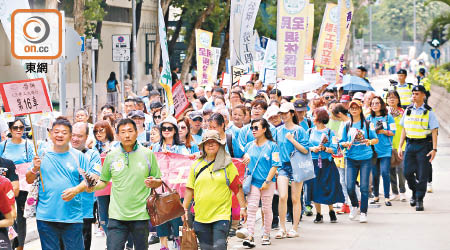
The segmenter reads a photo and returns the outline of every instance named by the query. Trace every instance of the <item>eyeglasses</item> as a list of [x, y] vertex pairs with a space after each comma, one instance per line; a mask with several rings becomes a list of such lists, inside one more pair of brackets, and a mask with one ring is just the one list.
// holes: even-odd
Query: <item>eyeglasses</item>
[[25, 127], [23, 126], [12, 126], [11, 129], [14, 130], [19, 131], [24, 130]]
[[198, 121], [202, 122], [204, 120], [200, 117], [195, 118], [193, 120], [194, 122], [198, 122]]
[[157, 116], [154, 115], [153, 118], [156, 119], [161, 119], [163, 117], [161, 115]]
[[327, 100], [332, 100], [336, 98], [333, 96], [325, 96], [323, 97]]
[[259, 127], [257, 126], [252, 126], [249, 128], [253, 131], [258, 131], [259, 129]]
[[183, 130], [188, 128], [185, 126], [179, 126], [180, 131], [182, 128]]
[[102, 128], [98, 130], [94, 130], [94, 132], [93, 130], [94, 134], [101, 133], [105, 132], [105, 130], [106, 129]]
[[372, 106], [376, 106], [382, 104], [379, 102], [375, 102], [371, 103]]
[[165, 131], [169, 131], [170, 132], [174, 130], [174, 127], [170, 126], [171, 127], [166, 127], [164, 126], [160, 128], [162, 129], [160, 130]]

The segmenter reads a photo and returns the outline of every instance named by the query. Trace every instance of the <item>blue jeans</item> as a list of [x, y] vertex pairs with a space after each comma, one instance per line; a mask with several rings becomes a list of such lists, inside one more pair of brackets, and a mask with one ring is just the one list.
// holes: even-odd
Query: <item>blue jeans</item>
[[104, 231], [107, 236], [108, 233], [107, 227], [108, 225], [108, 216], [109, 218], [108, 212], [110, 200], [110, 195], [107, 195], [103, 196], [98, 196], [97, 199], [98, 203], [99, 221], [100, 225]]
[[347, 189], [350, 200], [353, 207], [358, 207], [358, 200], [355, 189], [355, 186], [358, 175], [360, 172], [360, 180], [361, 202], [361, 207], [360, 209], [362, 213], [367, 213], [368, 207], [369, 185], [369, 180], [371, 168], [371, 159], [363, 160], [354, 160], [347, 157]]
[[226, 220], [221, 220], [211, 223], [202, 223], [194, 221], [193, 227], [196, 233], [197, 237], [199, 241], [201, 250], [227, 250], [227, 239], [229, 228], [230, 221]]
[[157, 236], [160, 237], [168, 237], [170, 234], [170, 232], [176, 237], [180, 236], [179, 235], [179, 227], [182, 226], [183, 226], [183, 222], [180, 216], [177, 218], [173, 219], [156, 227]]
[[373, 192], [375, 197], [379, 196], [380, 172], [380, 168], [381, 170], [381, 174], [383, 181], [384, 196], [385, 198], [389, 198], [390, 192], [390, 173], [391, 161], [391, 157], [383, 157], [377, 159], [377, 164], [372, 166], [373, 186]]
[[62, 240], [65, 249], [76, 250], [84, 250], [84, 243], [82, 233], [83, 227], [83, 223], [72, 223], [50, 222], [39, 220], [37, 220], [37, 227], [40, 239], [42, 250], [53, 250], [60, 249], [60, 239]]
[[148, 250], [149, 224], [149, 220], [131, 221], [122, 221], [109, 218], [108, 227], [107, 246], [108, 250], [123, 250], [125, 247], [125, 243], [131, 234], [134, 245], [134, 250]]
[[346, 168], [339, 168], [338, 166], [338, 169], [340, 177], [340, 182], [344, 195], [345, 199], [345, 203], [348, 204], [349, 200], [349, 198], [346, 186]]

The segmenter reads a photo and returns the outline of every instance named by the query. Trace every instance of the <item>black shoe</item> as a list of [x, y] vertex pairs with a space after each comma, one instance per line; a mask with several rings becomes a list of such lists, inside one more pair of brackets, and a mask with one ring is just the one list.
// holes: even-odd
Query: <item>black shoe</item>
[[249, 248], [254, 248], [256, 245], [253, 237], [249, 237], [249, 238], [244, 240], [243, 242], [243, 246], [245, 246]]
[[331, 223], [336, 223], [337, 221], [337, 219], [336, 214], [334, 210], [333, 210], [329, 212], [330, 220]]
[[423, 201], [417, 201], [416, 207], [416, 211], [424, 211]]
[[275, 230], [279, 229], [279, 223], [272, 223], [272, 224], [271, 228]]
[[392, 203], [389, 201], [385, 201], [385, 205], [388, 206], [392, 206]]
[[155, 234], [152, 233], [149, 239], [149, 245], [155, 244], [160, 242], [160, 241], [159, 237]]
[[317, 212], [316, 217], [314, 221], [314, 223], [323, 223], [323, 217], [319, 212], [318, 214]]
[[313, 215], [312, 206], [306, 206], [305, 213], [306, 216], [312, 216]]
[[236, 236], [236, 229], [232, 228], [229, 230], [229, 234], [228, 237], [232, 237]]
[[416, 206], [416, 200], [413, 196], [410, 200], [410, 206], [412, 207]]

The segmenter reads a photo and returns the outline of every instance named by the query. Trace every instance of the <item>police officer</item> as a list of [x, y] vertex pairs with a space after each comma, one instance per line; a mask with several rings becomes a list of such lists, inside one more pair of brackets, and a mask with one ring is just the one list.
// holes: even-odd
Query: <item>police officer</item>
[[398, 154], [400, 158], [404, 158], [404, 174], [409, 187], [412, 191], [413, 195], [410, 201], [410, 206], [416, 206], [416, 211], [424, 211], [423, 199], [427, 190], [427, 180], [430, 173], [429, 169], [431, 163], [435, 157], [437, 150], [437, 140], [439, 124], [435, 114], [429, 106], [425, 104], [426, 92], [425, 88], [421, 85], [415, 85], [412, 90], [412, 100], [413, 104], [407, 108], [401, 121], [403, 128], [400, 140], [399, 149], [401, 149], [406, 139], [406, 149], [404, 153], [400, 150]]
[[397, 72], [398, 80], [398, 85], [395, 90], [399, 93], [401, 105], [402, 105], [402, 108], [407, 108], [411, 103], [411, 98], [412, 90], [411, 92], [412, 87], [412, 83], [406, 83], [407, 72], [405, 69], [401, 69]]

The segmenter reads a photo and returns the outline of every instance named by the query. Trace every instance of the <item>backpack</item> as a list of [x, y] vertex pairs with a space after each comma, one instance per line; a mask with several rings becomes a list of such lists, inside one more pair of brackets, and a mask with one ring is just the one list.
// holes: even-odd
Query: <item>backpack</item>
[[110, 92], [115, 92], [116, 90], [116, 81], [114, 80], [111, 80], [107, 81], [107, 90]]

